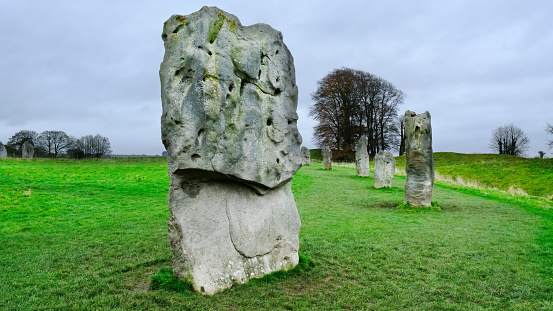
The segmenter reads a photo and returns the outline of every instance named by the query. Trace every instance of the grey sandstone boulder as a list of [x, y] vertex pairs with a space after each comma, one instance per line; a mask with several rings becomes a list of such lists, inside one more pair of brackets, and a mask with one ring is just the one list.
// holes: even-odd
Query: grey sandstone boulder
[[395, 172], [396, 164], [394, 156], [389, 152], [385, 151], [381, 151], [375, 156], [374, 183], [374, 188], [382, 188], [384, 187], [391, 188], [392, 182], [393, 177]]
[[161, 119], [162, 139], [167, 151], [170, 181], [169, 200], [169, 235], [173, 252], [173, 271], [181, 278], [188, 279], [199, 293], [212, 294], [237, 284], [279, 270], [293, 268], [298, 262], [300, 220], [291, 189], [291, 179], [301, 166], [302, 160], [300, 153], [301, 137], [297, 129], [297, 90], [293, 57], [282, 40], [282, 33], [264, 24], [242, 26], [238, 18], [215, 7], [204, 7], [199, 11], [186, 16], [174, 15], [165, 22], [162, 37], [166, 52], [160, 68], [161, 92], [163, 110]]
[[302, 165], [309, 165], [311, 164], [310, 151], [307, 147], [303, 146], [301, 148], [302, 161]]
[[0, 158], [4, 158], [7, 157], [7, 151], [5, 147], [1, 141], [0, 144]]
[[369, 155], [367, 150], [368, 140], [367, 136], [361, 136], [358, 141], [357, 145], [357, 149], [355, 154], [356, 164], [356, 173], [358, 176], [367, 177], [370, 175], [369, 159]]
[[22, 158], [25, 158], [32, 159], [34, 155], [34, 148], [33, 144], [28, 141], [25, 141], [22, 146]]
[[432, 144], [432, 140], [431, 117], [428, 111], [418, 115], [414, 112], [408, 110], [405, 114], [405, 127], [406, 167], [406, 172], [405, 193], [404, 202], [414, 206], [431, 206], [434, 178], [434, 168]]
[[332, 170], [332, 151], [329, 147], [325, 147], [322, 151], [323, 163], [322, 161], [323, 167], [323, 169], [328, 170]]

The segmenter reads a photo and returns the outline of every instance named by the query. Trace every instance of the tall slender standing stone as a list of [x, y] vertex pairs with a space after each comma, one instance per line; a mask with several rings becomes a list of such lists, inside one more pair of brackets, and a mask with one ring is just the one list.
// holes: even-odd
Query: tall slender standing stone
[[293, 57], [284, 43], [280, 32], [265, 24], [242, 26], [238, 18], [215, 7], [204, 7], [199, 11], [186, 16], [174, 15], [165, 22], [162, 37], [166, 50], [160, 70], [161, 90], [163, 109], [161, 120], [162, 137], [167, 153], [170, 180], [169, 199], [169, 236], [173, 252], [173, 269], [178, 277], [189, 280], [198, 292], [212, 294], [253, 278], [261, 277], [274, 271], [292, 269], [298, 262], [300, 219], [291, 189], [291, 179], [301, 166], [302, 160], [300, 153], [301, 137], [297, 129], [297, 90]]
[[311, 164], [310, 151], [307, 147], [303, 146], [301, 147], [302, 161], [302, 165], [309, 165]]
[[381, 151], [375, 156], [374, 181], [374, 188], [382, 188], [384, 187], [391, 188], [392, 184], [392, 181], [395, 171], [396, 164], [394, 156], [389, 152], [385, 151]]
[[410, 111], [406, 111], [405, 116], [406, 175], [404, 202], [414, 206], [431, 206], [434, 177], [434, 169], [432, 143], [431, 117], [428, 111], [418, 115], [414, 112]]
[[358, 141], [357, 146], [356, 155], [355, 153], [356, 161], [356, 172], [358, 176], [367, 177], [370, 175], [369, 160], [369, 155], [367, 150], [368, 140], [367, 136], [361, 136]]
[[4, 158], [7, 157], [7, 151], [5, 147], [1, 141], [0, 144], [0, 158]]
[[323, 162], [323, 169], [328, 170], [332, 170], [332, 151], [329, 147], [325, 147], [322, 151]]
[[22, 158], [25, 158], [32, 159], [34, 155], [34, 148], [33, 144], [28, 141], [25, 141], [22, 146]]

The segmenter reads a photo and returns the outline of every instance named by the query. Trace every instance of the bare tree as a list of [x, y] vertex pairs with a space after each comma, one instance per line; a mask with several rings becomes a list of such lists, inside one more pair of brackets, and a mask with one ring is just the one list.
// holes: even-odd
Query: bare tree
[[27, 130], [22, 130], [15, 133], [8, 141], [6, 145], [6, 149], [14, 154], [17, 154], [17, 156], [21, 156], [21, 146], [28, 140], [34, 147], [38, 136], [38, 132]]
[[544, 159], [543, 158], [546, 153], [542, 151], [538, 151], [538, 152], [540, 159]]
[[489, 147], [494, 151], [500, 154], [504, 154], [518, 156], [522, 156], [528, 149], [530, 140], [522, 130], [518, 127], [512, 124], [510, 124], [505, 126], [501, 126], [495, 129], [492, 133], [492, 138]]
[[[552, 135], [553, 135], [553, 125], [548, 123], [546, 128], [546, 132]], [[548, 147], [549, 149], [553, 148], [553, 139], [548, 141]]]
[[79, 139], [75, 139], [74, 137], [68, 138], [71, 142], [68, 148], [68, 153], [73, 157], [78, 158], [85, 157], [87, 158], [100, 157], [111, 154], [111, 146], [108, 138], [98, 134], [94, 136], [90, 135], [83, 136]]
[[396, 149], [400, 144], [400, 129], [397, 124], [399, 105], [403, 104], [404, 94], [388, 81], [367, 72], [345, 68], [334, 70], [318, 82], [318, 89], [311, 95], [315, 105], [310, 107], [310, 115], [319, 122], [314, 129], [315, 140], [320, 147], [328, 146], [335, 150], [337, 154], [346, 154], [354, 150], [358, 139], [362, 136], [367, 136], [368, 140], [367, 150], [372, 157], [381, 150]]
[[54, 155], [57, 159], [58, 154], [64, 150], [70, 142], [69, 137], [65, 132], [61, 131], [44, 131], [38, 136], [37, 140], [39, 145], [43, 147], [47, 150], [49, 156]]

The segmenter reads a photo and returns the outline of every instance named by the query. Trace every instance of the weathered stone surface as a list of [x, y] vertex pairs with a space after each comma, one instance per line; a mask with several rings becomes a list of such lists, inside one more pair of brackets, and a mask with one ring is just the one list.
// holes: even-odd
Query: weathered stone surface
[[428, 111], [418, 115], [414, 112], [408, 110], [405, 115], [406, 176], [404, 201], [414, 206], [431, 206], [432, 195], [434, 179], [434, 169], [432, 143], [431, 117]]
[[391, 188], [392, 185], [392, 181], [395, 171], [396, 164], [394, 156], [389, 152], [385, 151], [381, 151], [375, 156], [374, 183], [374, 188], [382, 188], [384, 187]]
[[32, 159], [34, 155], [34, 146], [29, 141], [25, 141], [22, 146], [22, 158], [25, 158]]
[[322, 161], [323, 167], [323, 169], [330, 170], [332, 170], [332, 150], [328, 147], [327, 147], [322, 150], [323, 163]]
[[358, 141], [357, 146], [356, 155], [355, 153], [356, 161], [356, 172], [358, 176], [367, 177], [370, 175], [369, 160], [369, 155], [367, 150], [368, 140], [367, 136], [361, 136]]
[[297, 90], [293, 57], [282, 40], [282, 34], [268, 25], [259, 24], [243, 27], [237, 17], [214, 7], [204, 7], [198, 12], [186, 16], [174, 15], [165, 24], [162, 36], [165, 47], [165, 54], [160, 70], [161, 87], [163, 107], [162, 122], [162, 138], [168, 152], [170, 171], [188, 170], [185, 178], [203, 178], [208, 171], [223, 178], [237, 179], [249, 184], [261, 193], [289, 182], [302, 164], [300, 153], [301, 137], [297, 129]]
[[0, 144], [0, 158], [4, 158], [7, 157], [7, 151], [5, 147], [1, 141]]
[[169, 235], [173, 251], [173, 269], [178, 276], [189, 280], [197, 291], [210, 294], [281, 269], [290, 269], [298, 263], [300, 220], [291, 189], [291, 179], [301, 166], [302, 160], [300, 153], [301, 137], [297, 129], [297, 89], [292, 55], [283, 42], [281, 33], [267, 25], [260, 24], [244, 27], [236, 17], [215, 7], [204, 7], [200, 11], [186, 16], [174, 15], [165, 24], [162, 36], [166, 49], [160, 72], [163, 112], [161, 120], [162, 128], [162, 139], [168, 153], [169, 174], [171, 183], [169, 191]]
[[311, 164], [310, 151], [307, 147], [303, 146], [301, 148], [302, 161], [303, 159], [302, 165], [309, 165]]

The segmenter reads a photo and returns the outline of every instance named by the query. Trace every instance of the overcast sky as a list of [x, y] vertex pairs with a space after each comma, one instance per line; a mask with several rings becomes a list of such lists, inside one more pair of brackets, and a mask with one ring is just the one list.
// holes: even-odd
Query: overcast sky
[[521, 127], [531, 139], [529, 155], [534, 156], [540, 149], [552, 153], [546, 146], [546, 123], [553, 123], [553, 1], [546, 0], [402, 1], [248, 1], [121, 1], [1, 0], [0, 5], [0, 141], [5, 143], [18, 130], [61, 130], [76, 137], [99, 134], [109, 138], [114, 154], [160, 154], [164, 149], [160, 137], [160, 120], [161, 110], [159, 68], [164, 51], [161, 35], [163, 24], [172, 14], [189, 15], [205, 5], [218, 7], [237, 16], [243, 25], [266, 23], [283, 33], [284, 41], [294, 57], [299, 95], [298, 126], [306, 147], [315, 148], [311, 133], [315, 122], [308, 115], [317, 81], [336, 68], [345, 67], [366, 71], [386, 79], [407, 95], [401, 111], [410, 110], [421, 113], [428, 109], [432, 116], [434, 152], [490, 153], [488, 146], [493, 128], [511, 123]]

